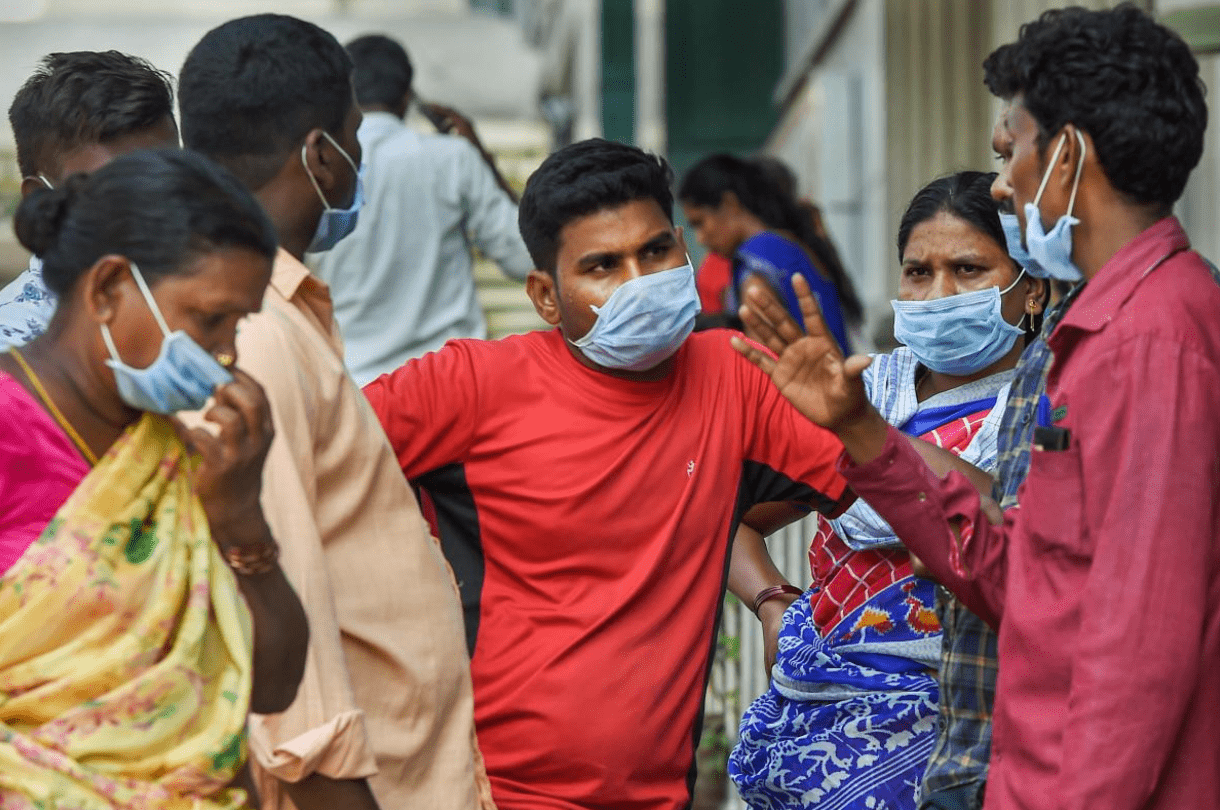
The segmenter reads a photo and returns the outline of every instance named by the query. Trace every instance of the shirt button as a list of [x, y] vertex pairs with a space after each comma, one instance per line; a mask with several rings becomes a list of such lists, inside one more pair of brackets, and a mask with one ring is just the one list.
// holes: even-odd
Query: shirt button
[[922, 502], [926, 502], [927, 498], [926, 493], [922, 492], [921, 491], [918, 495], [918, 499], [922, 504]]

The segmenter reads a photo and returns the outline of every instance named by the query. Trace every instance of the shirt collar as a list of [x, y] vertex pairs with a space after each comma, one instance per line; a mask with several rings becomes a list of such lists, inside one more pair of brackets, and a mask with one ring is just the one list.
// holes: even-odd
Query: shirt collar
[[400, 117], [390, 112], [377, 110], [367, 111], [363, 113], [362, 123], [390, 125], [401, 125], [405, 122]]
[[310, 278], [310, 272], [306, 266], [281, 247], [277, 251], [274, 262], [270, 285], [275, 289], [286, 299], [291, 299], [306, 280]]
[[1189, 241], [1177, 218], [1170, 216], [1158, 221], [1121, 248], [1080, 291], [1074, 305], [1063, 316], [1060, 326], [1088, 331], [1098, 331], [1108, 324], [1149, 273], [1174, 254], [1189, 247]]

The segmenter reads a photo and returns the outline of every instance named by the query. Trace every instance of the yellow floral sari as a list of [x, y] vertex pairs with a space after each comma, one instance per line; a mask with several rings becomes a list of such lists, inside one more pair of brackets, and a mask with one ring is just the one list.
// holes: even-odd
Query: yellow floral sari
[[41, 536], [0, 580], [0, 808], [175, 810], [246, 807], [245, 791], [226, 787], [245, 760], [245, 725], [252, 679], [252, 632], [250, 618], [233, 575], [213, 543], [202, 507], [192, 490], [188, 455], [168, 422], [147, 414], [115, 443], [69, 498]]

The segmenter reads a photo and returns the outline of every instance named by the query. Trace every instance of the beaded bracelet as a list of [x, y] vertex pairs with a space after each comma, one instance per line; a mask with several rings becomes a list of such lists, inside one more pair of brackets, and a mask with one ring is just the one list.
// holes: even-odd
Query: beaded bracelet
[[277, 543], [259, 543], [242, 546], [235, 545], [224, 549], [223, 554], [226, 561], [236, 574], [245, 576], [265, 574], [274, 569], [277, 563], [279, 555], [279, 548]]
[[766, 602], [774, 598], [783, 594], [790, 594], [799, 596], [803, 593], [802, 590], [789, 584], [770, 586], [759, 591], [754, 599], [752, 609], [756, 616], [760, 607]]

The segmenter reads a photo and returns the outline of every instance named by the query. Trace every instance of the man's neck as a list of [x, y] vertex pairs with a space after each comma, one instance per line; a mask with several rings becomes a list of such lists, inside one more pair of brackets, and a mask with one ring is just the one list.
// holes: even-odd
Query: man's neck
[[1158, 206], [1137, 206], [1113, 197], [1098, 204], [1082, 205], [1078, 216], [1080, 223], [1073, 228], [1073, 260], [1086, 279], [1091, 279], [1125, 246], [1158, 221], [1171, 214], [1171, 209]]
[[275, 183], [271, 183], [256, 192], [255, 196], [263, 206], [272, 222], [280, 247], [301, 262], [317, 228], [316, 216], [311, 223], [307, 217], [301, 215], [314, 207], [294, 205], [280, 193]]

